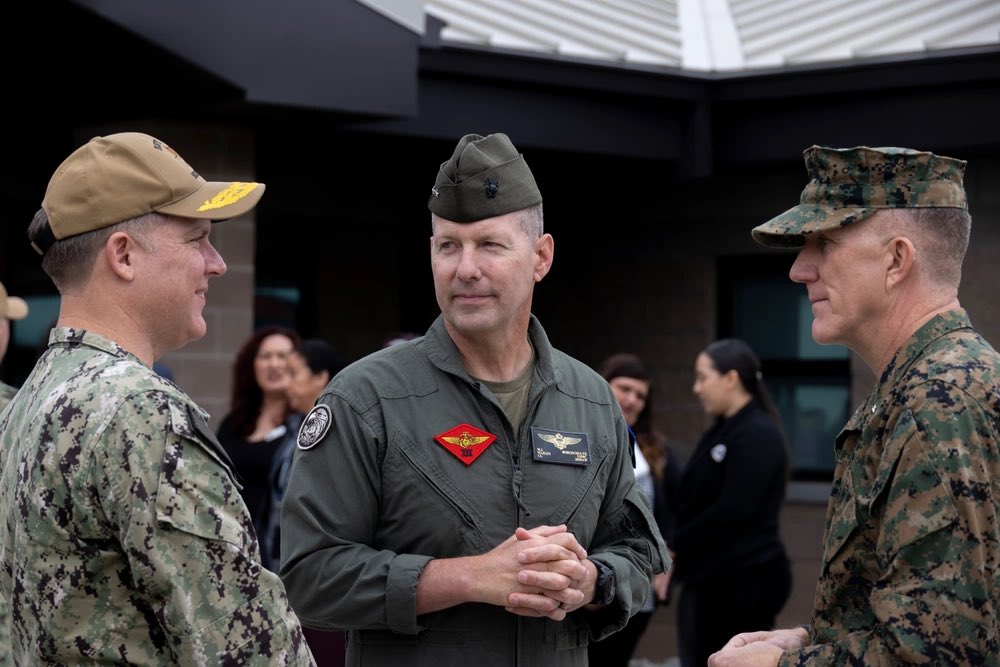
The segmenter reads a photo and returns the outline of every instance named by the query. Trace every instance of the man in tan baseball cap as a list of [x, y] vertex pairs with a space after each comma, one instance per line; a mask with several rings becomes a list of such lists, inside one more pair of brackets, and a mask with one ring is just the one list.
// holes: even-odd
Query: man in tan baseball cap
[[[26, 302], [21, 298], [9, 296], [3, 284], [0, 282], [0, 363], [4, 358], [8, 347], [10, 336], [10, 320], [19, 320], [25, 318], [29, 312]], [[0, 381], [0, 411], [11, 401], [16, 392], [15, 388]]]
[[6, 464], [0, 471], [0, 507], [10, 508], [0, 532], [0, 595], [10, 601], [14, 664], [71, 664], [124, 661], [136, 664], [314, 665], [314, 660], [280, 578], [261, 565], [259, 547], [235, 468], [208, 425], [208, 414], [174, 384], [151, 369], [157, 358], [206, 334], [203, 312], [210, 281], [226, 272], [226, 264], [209, 240], [212, 223], [249, 212], [261, 198], [263, 183], [208, 183], [165, 142], [145, 134], [128, 132], [95, 138], [71, 154], [55, 171], [28, 233], [60, 295], [60, 312], [48, 346], [4, 414], [0, 445]]

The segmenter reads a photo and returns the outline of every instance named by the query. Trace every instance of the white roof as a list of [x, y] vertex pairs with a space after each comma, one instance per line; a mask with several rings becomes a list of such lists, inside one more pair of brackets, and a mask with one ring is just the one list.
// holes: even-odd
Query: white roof
[[[704, 72], [732, 72], [806, 64], [833, 63], [882, 56], [926, 56], [937, 50], [1000, 45], [1000, 0], [425, 0], [424, 11], [446, 23], [440, 36], [444, 44], [521, 51], [536, 54], [599, 61], [626, 66], [652, 66]], [[366, 4], [375, 5], [389, 0], [366, 0]]]

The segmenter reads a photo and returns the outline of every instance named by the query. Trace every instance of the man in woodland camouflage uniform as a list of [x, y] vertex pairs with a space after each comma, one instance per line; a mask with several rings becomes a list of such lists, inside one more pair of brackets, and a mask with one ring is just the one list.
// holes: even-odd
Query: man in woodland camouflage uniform
[[958, 288], [971, 225], [963, 183], [965, 161], [902, 148], [813, 148], [804, 153], [811, 180], [801, 195], [801, 204], [752, 230], [753, 238], [767, 246], [800, 248], [790, 271], [791, 280], [805, 284], [814, 316], [812, 335], [819, 344], [845, 344], [863, 359], [878, 378], [874, 389], [849, 420], [836, 442], [836, 466], [827, 518], [822, 566], [811, 627], [740, 634], [710, 658], [709, 665], [1000, 665], [998, 635], [1000, 599], [1000, 356], [973, 328], [958, 300]]
[[256, 538], [230, 462], [207, 423], [207, 415], [185, 393], [150, 369], [157, 358], [206, 334], [203, 312], [209, 280], [225, 273], [226, 265], [208, 239], [212, 222], [250, 212], [264, 191], [262, 183], [207, 183], [166, 144], [146, 134], [130, 132], [97, 137], [70, 154], [50, 179], [42, 205], [27, 233], [61, 296], [60, 313], [46, 350], [0, 420], [0, 592], [10, 604], [14, 661], [24, 665], [128, 664], [133, 665], [310, 665], [315, 664], [278, 576], [261, 567]]

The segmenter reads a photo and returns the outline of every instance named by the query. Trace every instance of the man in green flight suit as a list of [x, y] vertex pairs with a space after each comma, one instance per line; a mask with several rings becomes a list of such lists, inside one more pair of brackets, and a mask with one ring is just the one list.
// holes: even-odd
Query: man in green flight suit
[[553, 348], [531, 310], [534, 287], [551, 270], [553, 237], [543, 231], [541, 194], [526, 163], [505, 134], [465, 135], [440, 169], [429, 198], [432, 229], [429, 254], [440, 315], [424, 336], [375, 352], [336, 375], [303, 423], [282, 515], [282, 575], [294, 607], [307, 627], [348, 629], [348, 665], [427, 667], [514, 665], [521, 667], [586, 666], [588, 644], [622, 628], [645, 601], [651, 575], [669, 567], [669, 559], [644, 495], [635, 484], [628, 429], [608, 383], [587, 366]]
[[762, 245], [799, 248], [789, 277], [805, 285], [814, 317], [811, 334], [818, 343], [847, 345], [868, 365], [878, 379], [873, 390], [849, 420], [836, 441], [837, 461], [827, 517], [822, 566], [811, 627], [737, 635], [708, 661], [711, 667], [738, 665], [1000, 665], [1000, 413], [1000, 356], [973, 328], [957, 296], [971, 225], [963, 182], [965, 161], [904, 148], [830, 148], [815, 146], [804, 152], [810, 179], [799, 205], [754, 229], [751, 235]]

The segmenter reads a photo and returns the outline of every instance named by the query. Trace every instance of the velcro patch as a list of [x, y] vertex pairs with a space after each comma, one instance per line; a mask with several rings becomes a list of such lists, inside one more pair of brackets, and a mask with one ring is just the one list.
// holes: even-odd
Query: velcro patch
[[324, 404], [319, 404], [312, 408], [304, 420], [299, 430], [297, 437], [297, 447], [302, 450], [308, 450], [315, 446], [327, 433], [332, 423], [332, 414], [328, 406]]
[[463, 423], [438, 435], [434, 439], [454, 455], [467, 466], [471, 465], [496, 439], [494, 435], [467, 424]]
[[586, 466], [590, 464], [589, 440], [586, 433], [576, 433], [531, 427], [532, 437], [533, 459], [538, 462]]

